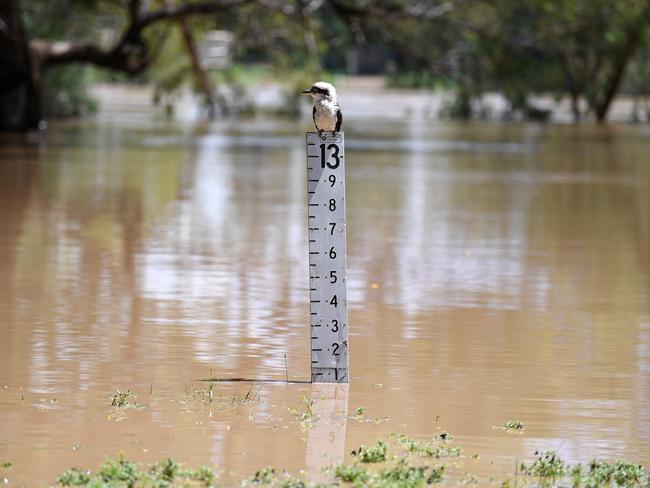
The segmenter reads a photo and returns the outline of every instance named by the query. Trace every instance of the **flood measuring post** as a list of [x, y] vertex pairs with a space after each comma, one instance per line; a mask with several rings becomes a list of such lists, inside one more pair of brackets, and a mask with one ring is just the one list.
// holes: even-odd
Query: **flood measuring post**
[[346, 256], [345, 177], [344, 150], [344, 132], [325, 133], [309, 132], [307, 136], [307, 146], [309, 274], [311, 361], [312, 383], [348, 383], [348, 334]]

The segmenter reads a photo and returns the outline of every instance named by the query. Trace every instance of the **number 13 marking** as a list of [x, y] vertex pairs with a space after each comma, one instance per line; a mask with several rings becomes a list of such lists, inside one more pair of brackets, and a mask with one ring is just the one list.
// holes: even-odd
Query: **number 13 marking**
[[330, 144], [327, 146], [327, 150], [335, 150], [330, 156], [336, 161], [332, 164], [328, 159], [326, 162], [326, 148], [325, 144], [320, 144], [321, 154], [321, 168], [325, 168], [326, 164], [331, 170], [337, 168], [340, 164], [339, 147], [335, 144]]

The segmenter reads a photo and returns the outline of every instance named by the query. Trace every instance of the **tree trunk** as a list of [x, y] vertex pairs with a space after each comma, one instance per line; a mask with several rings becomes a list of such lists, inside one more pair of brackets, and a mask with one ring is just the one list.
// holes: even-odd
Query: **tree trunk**
[[37, 127], [41, 119], [41, 86], [39, 62], [32, 57], [20, 18], [19, 7], [19, 0], [2, 0], [0, 4], [0, 22], [4, 23], [4, 29], [0, 29], [0, 131], [15, 130], [23, 130]]
[[607, 117], [611, 104], [621, 85], [625, 71], [632, 57], [639, 45], [641, 40], [642, 31], [646, 24], [635, 25], [632, 31], [628, 33], [628, 37], [621, 53], [616, 59], [610, 75], [607, 78], [602, 99], [599, 97], [594, 97], [595, 101], [593, 109], [599, 124], [606, 122]]
[[[206, 107], [208, 111], [208, 116], [209, 120], [214, 120], [216, 113], [216, 106], [213, 91], [213, 87], [210, 81], [208, 74], [202, 65], [199, 58], [193, 36], [185, 18], [181, 17], [177, 21], [181, 31], [184, 44], [192, 65], [195, 76], [203, 94]], [[227, 110], [224, 105], [223, 110]]]
[[570, 91], [571, 103], [571, 107], [573, 118], [574, 124], [579, 124], [581, 120], [581, 115], [579, 103], [579, 92], [575, 91]]

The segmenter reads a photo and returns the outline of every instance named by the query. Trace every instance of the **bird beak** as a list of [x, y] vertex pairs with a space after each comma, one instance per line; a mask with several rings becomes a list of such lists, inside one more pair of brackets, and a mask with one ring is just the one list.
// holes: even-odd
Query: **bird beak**
[[311, 94], [311, 89], [307, 89], [302, 91], [301, 90], [301, 94], [305, 94], [307, 95]]

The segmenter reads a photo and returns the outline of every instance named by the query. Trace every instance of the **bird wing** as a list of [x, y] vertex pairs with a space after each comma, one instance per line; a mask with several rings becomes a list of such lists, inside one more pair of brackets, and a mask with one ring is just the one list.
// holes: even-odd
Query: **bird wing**
[[312, 113], [312, 115], [315, 127], [316, 127], [316, 129], [320, 131], [320, 130], [316, 124], [316, 117], [315, 119], [316, 113], [316, 106], [314, 105]]
[[336, 110], [336, 132], [340, 131], [341, 129], [341, 125], [343, 122], [343, 112], [341, 112], [341, 107], [337, 107]]
[[342, 112], [340, 108], [341, 107], [337, 107], [336, 115], [337, 119], [335, 131], [339, 132], [342, 124], [343, 117], [342, 116]]

